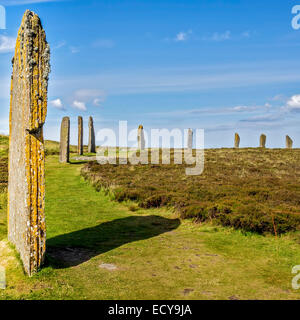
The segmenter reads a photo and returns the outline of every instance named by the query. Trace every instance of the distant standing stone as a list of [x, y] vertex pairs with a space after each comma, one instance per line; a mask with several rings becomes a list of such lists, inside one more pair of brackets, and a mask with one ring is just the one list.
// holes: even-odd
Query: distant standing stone
[[286, 139], [286, 148], [288, 149], [292, 149], [293, 147], [293, 141], [287, 134]]
[[60, 139], [60, 158], [59, 158], [61, 163], [68, 163], [69, 161], [69, 156], [70, 136], [70, 121], [69, 117], [64, 117], [62, 120], [61, 126]]
[[89, 129], [89, 135], [88, 152], [91, 153], [96, 153], [95, 136], [95, 132], [94, 128], [93, 119], [92, 117], [89, 117], [89, 125], [88, 123]]
[[80, 115], [78, 118], [78, 155], [83, 155], [83, 119]]
[[142, 125], [140, 125], [138, 129], [138, 149], [140, 150], [144, 150], [145, 148], [145, 143], [144, 130]]
[[266, 148], [266, 135], [264, 134], [263, 133], [260, 137], [260, 148]]
[[235, 148], [239, 148], [240, 144], [240, 137], [238, 133], [235, 133], [235, 139], [234, 144]]
[[188, 135], [187, 148], [190, 150], [194, 149], [193, 148], [193, 130], [191, 129], [188, 130]]

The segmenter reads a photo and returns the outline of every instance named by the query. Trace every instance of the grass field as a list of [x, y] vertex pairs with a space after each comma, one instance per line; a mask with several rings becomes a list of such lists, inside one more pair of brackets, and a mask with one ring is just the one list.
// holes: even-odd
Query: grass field
[[[127, 201], [120, 203], [112, 201], [103, 191], [97, 192], [93, 186], [79, 175], [84, 164], [77, 162], [66, 165], [59, 164], [57, 155], [51, 155], [46, 158], [46, 206], [47, 232], [47, 262], [41, 272], [30, 278], [24, 275], [20, 261], [13, 248], [6, 241], [6, 210], [4, 201], [0, 211], [0, 265], [6, 268], [7, 280], [7, 290], [0, 290], [0, 299], [230, 299], [300, 299], [300, 292], [291, 288], [292, 275], [291, 270], [293, 266], [300, 264], [300, 236], [298, 232], [284, 234], [277, 237], [270, 235], [265, 236], [215, 225], [211, 222], [197, 224], [188, 219], [182, 221], [174, 211], [163, 208], [144, 209], [136, 206], [133, 202]], [[132, 206], [136, 207], [136, 211], [132, 212]], [[5, 188], [1, 194], [5, 197]]]
[[230, 226], [247, 231], [277, 234], [300, 229], [300, 150], [270, 149], [258, 149], [223, 149], [205, 150], [205, 168], [203, 174], [198, 176], [187, 176], [185, 172], [185, 166], [172, 164], [168, 165], [103, 165], [93, 162], [86, 164], [82, 171], [82, 175], [93, 183], [97, 190], [109, 190], [117, 201], [134, 200], [143, 208], [149, 208], [165, 206], [173, 208], [184, 218], [193, 218], [200, 222], [213, 220], [224, 226]]

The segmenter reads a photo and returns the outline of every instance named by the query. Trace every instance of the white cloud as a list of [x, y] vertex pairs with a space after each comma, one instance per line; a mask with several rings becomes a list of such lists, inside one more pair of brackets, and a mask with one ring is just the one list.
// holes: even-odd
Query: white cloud
[[104, 102], [104, 99], [99, 98], [95, 98], [93, 101], [93, 105], [96, 106], [101, 106], [101, 103]]
[[300, 95], [293, 95], [287, 102], [286, 108], [289, 112], [290, 111], [300, 112]]
[[73, 107], [79, 110], [83, 111], [87, 111], [87, 108], [85, 103], [80, 101], [75, 100], [72, 105]]
[[16, 40], [15, 38], [2, 35], [0, 35], [0, 53], [5, 53], [14, 51]]
[[55, 108], [62, 110], [64, 110], [64, 107], [62, 103], [61, 99], [56, 99], [49, 102], [49, 104]]
[[189, 31], [185, 32], [179, 32], [176, 36], [174, 40], [177, 42], [182, 42], [187, 40], [189, 36], [192, 32], [190, 29]]
[[175, 40], [178, 41], [185, 41], [187, 37], [187, 34], [183, 32], [181, 32], [177, 34]]

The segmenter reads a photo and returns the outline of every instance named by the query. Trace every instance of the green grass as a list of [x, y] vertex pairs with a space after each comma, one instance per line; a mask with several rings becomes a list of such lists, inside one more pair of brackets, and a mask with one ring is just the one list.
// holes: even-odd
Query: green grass
[[[59, 155], [60, 149], [59, 142], [54, 141], [50, 140], [46, 140], [45, 143], [46, 156], [47, 155]], [[71, 155], [76, 154], [77, 152], [77, 146], [71, 145], [70, 146], [70, 151]], [[85, 147], [86, 149], [88, 148], [86, 147]]]
[[[219, 226], [209, 223], [196, 224], [189, 220], [179, 220], [176, 214], [163, 208], [151, 209], [141, 209], [131, 202], [118, 203], [111, 201], [110, 196], [96, 190], [79, 175], [83, 165], [75, 162], [67, 165], [59, 164], [57, 156], [48, 156], [46, 162], [46, 195], [47, 245], [48, 251], [46, 265], [40, 272], [31, 278], [24, 275], [21, 264], [14, 250], [7, 242], [5, 229], [0, 229], [0, 264], [6, 268], [8, 288], [0, 291], [0, 299], [237, 299], [300, 299], [300, 292], [291, 289], [291, 267], [300, 264], [299, 233], [290, 233], [278, 237], [257, 235]], [[116, 265], [117, 270], [111, 271], [98, 267], [103, 263]], [[0, 221], [6, 221], [6, 209], [0, 208]]]

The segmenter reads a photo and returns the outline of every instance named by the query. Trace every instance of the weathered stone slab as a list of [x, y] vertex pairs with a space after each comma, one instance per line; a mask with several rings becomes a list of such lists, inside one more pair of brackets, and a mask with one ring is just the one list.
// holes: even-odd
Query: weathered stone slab
[[140, 125], [138, 129], [138, 149], [140, 150], [144, 150], [145, 148], [145, 143], [144, 130], [142, 125]]
[[83, 155], [83, 119], [80, 115], [78, 118], [78, 155]]
[[193, 148], [193, 130], [191, 129], [188, 130], [188, 135], [187, 148], [190, 150], [194, 149]]
[[234, 147], [237, 148], [239, 148], [240, 144], [240, 137], [238, 133], [235, 133]]
[[263, 133], [260, 137], [260, 148], [266, 148], [266, 135], [264, 134]]
[[46, 118], [47, 106], [48, 77], [50, 70], [50, 50], [39, 17], [28, 9], [24, 15], [17, 37], [14, 57], [12, 61], [13, 67], [11, 86], [10, 119], [9, 164], [8, 199], [8, 239], [16, 248], [20, 255], [25, 271], [30, 275], [37, 271], [43, 263], [46, 249], [46, 229], [44, 209], [45, 207], [44, 150], [43, 127]]
[[60, 157], [59, 159], [61, 163], [69, 163], [69, 159], [70, 141], [70, 121], [69, 117], [64, 117], [62, 120], [61, 126], [60, 139]]
[[95, 132], [94, 128], [93, 119], [91, 116], [89, 119], [89, 125], [88, 123], [89, 129], [89, 134], [88, 151], [90, 153], [96, 153], [95, 136]]
[[293, 141], [287, 134], [286, 139], [286, 148], [288, 149], [292, 149], [293, 147]]

